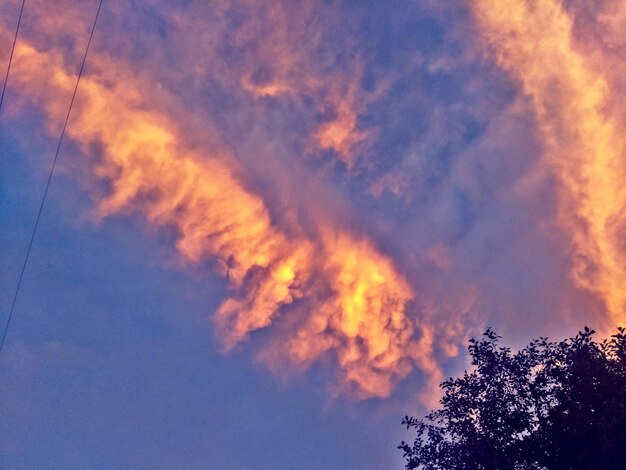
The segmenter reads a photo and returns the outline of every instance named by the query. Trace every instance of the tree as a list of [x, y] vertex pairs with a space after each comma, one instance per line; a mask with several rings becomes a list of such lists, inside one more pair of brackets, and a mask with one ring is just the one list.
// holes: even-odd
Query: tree
[[480, 340], [470, 339], [468, 349], [474, 367], [458, 378], [450, 378], [442, 383], [443, 396], [440, 409], [432, 411], [422, 420], [406, 416], [401, 422], [418, 433], [412, 446], [403, 441], [398, 448], [403, 450], [407, 469], [500, 469], [609, 469], [626, 468], [626, 331], [619, 327], [616, 334], [599, 342], [593, 340], [594, 331], [586, 327], [574, 337], [560, 342], [551, 342], [546, 338], [538, 338], [517, 353], [498, 345], [500, 337], [489, 328]]

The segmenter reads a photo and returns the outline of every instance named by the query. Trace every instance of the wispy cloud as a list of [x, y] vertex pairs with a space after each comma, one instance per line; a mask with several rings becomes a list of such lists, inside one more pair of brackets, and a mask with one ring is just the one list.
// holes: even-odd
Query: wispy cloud
[[[414, 367], [428, 365], [428, 374], [439, 374], [430, 357], [433, 349], [419, 340], [424, 333], [406, 313], [407, 303], [415, 296], [412, 289], [390, 260], [362, 235], [355, 235], [319, 220], [317, 237], [307, 236], [299, 226], [288, 227], [289, 232], [273, 223], [263, 199], [247, 189], [227, 163], [233, 158], [226, 149], [210, 154], [197, 152], [186, 146], [177, 127], [167, 116], [152, 108], [139, 83], [128, 73], [119, 73], [119, 63], [96, 54], [91, 58], [97, 62], [99, 71], [86, 76], [81, 84], [81, 92], [68, 134], [86, 153], [98, 149], [99, 161], [93, 168], [94, 175], [110, 184], [110, 193], [98, 203], [98, 212], [102, 217], [122, 212], [142, 213], [153, 225], [173, 228], [176, 233], [176, 247], [184, 259], [192, 263], [209, 261], [229, 280], [231, 294], [213, 315], [216, 332], [224, 349], [229, 350], [254, 331], [269, 326], [278, 314], [290, 315], [294, 310], [305, 316], [300, 325], [285, 338], [277, 339], [276, 347], [296, 365], [308, 365], [329, 351], [336, 355], [341, 386], [363, 397], [389, 395], [395, 381], [407, 375]], [[76, 78], [64, 68], [61, 55], [53, 50], [41, 52], [23, 42], [16, 49], [15, 81], [21, 92], [43, 106], [51, 123], [62, 117], [64, 99]]]
[[626, 231], [626, 187], [622, 184], [626, 169], [626, 153], [622, 121], [608, 109], [621, 96], [607, 79], [604, 69], [612, 64], [588, 56], [592, 53], [579, 46], [574, 35], [574, 17], [558, 0], [536, 3], [521, 1], [505, 2], [477, 1], [473, 4], [476, 16], [489, 48], [501, 67], [510, 73], [530, 100], [545, 153], [544, 160], [559, 180], [558, 224], [570, 235], [572, 274], [575, 283], [602, 297], [612, 323], [624, 322], [626, 312], [626, 253], [624, 242]]
[[[403, 9], [334, 4], [250, 1], [169, 3], [155, 2], [141, 6], [142, 15], [129, 15], [117, 4], [107, 5], [89, 62], [68, 132], [84, 158], [81, 162], [99, 218], [128, 214], [170, 234], [183, 264], [209, 263], [228, 283], [222, 303], [212, 315], [214, 330], [223, 351], [232, 350], [262, 330], [271, 332], [252, 344], [260, 360], [278, 373], [305, 369], [320, 361], [333, 364], [338, 391], [359, 398], [390, 396], [399, 381], [415, 371], [423, 375], [423, 399], [431, 401], [447, 359], [456, 356], [467, 332], [490, 322], [528, 333], [593, 317], [595, 324], [623, 321], [626, 279], [624, 203], [624, 145], [618, 94], [624, 54], [619, 32], [626, 9], [607, 2], [591, 19], [581, 16], [582, 7], [543, 2], [475, 0], [450, 7], [435, 3]], [[91, 11], [84, 3], [58, 2], [65, 13], [50, 15], [47, 2], [32, 1], [16, 54], [9, 116], [32, 111], [43, 114], [48, 131], [55, 131], [65, 111]], [[593, 49], [576, 40], [576, 28], [596, 42]]]

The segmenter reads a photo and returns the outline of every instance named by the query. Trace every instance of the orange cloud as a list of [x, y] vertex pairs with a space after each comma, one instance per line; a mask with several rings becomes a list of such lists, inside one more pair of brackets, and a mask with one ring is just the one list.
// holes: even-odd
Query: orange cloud
[[421, 348], [413, 342], [415, 327], [406, 315], [405, 308], [414, 295], [409, 285], [395, 270], [390, 260], [376, 252], [375, 248], [365, 240], [357, 241], [345, 234], [335, 234], [329, 230], [322, 236], [326, 253], [320, 266], [330, 281], [331, 294], [317, 305], [306, 323], [288, 343], [289, 357], [298, 362], [310, 363], [327, 350], [333, 349], [344, 372], [343, 379], [349, 386], [358, 385], [358, 392], [365, 396], [386, 396], [390, 394], [395, 379], [406, 376], [413, 368], [413, 360], [422, 354], [431, 355], [432, 351]]
[[351, 95], [343, 98], [337, 98], [331, 101], [334, 112], [334, 117], [330, 120], [321, 124], [315, 135], [318, 145], [323, 149], [334, 150], [338, 156], [350, 170], [354, 164], [356, 157], [354, 153], [355, 145], [363, 140], [367, 137], [368, 133], [358, 129], [357, 116], [357, 107]]
[[[246, 339], [252, 331], [270, 326], [277, 316], [303, 310], [305, 318], [301, 328], [269, 346], [297, 366], [306, 367], [324, 355], [335, 357], [341, 389], [362, 398], [388, 396], [397, 381], [419, 367], [430, 379], [430, 384], [441, 376], [433, 357], [432, 329], [407, 315], [407, 305], [414, 297], [413, 289], [388, 257], [379, 252], [372, 242], [320, 221], [320, 237], [306, 236], [299, 227], [281, 228], [272, 221], [266, 203], [237, 177], [233, 157], [225, 148], [210, 153], [195, 150], [188, 146], [174, 121], [154, 107], [141, 90], [150, 88], [119, 63], [94, 50], [89, 59], [97, 71], [83, 77], [67, 134], [85, 154], [99, 152], [98, 162], [93, 169], [95, 175], [110, 185], [110, 193], [98, 203], [98, 212], [102, 217], [126, 211], [142, 214], [154, 226], [175, 229], [176, 248], [184, 260], [191, 263], [211, 261], [230, 282], [230, 296], [224, 300], [213, 317], [216, 333], [226, 351]], [[51, 127], [63, 117], [76, 77], [66, 69], [63, 58], [55, 49], [44, 52], [21, 40], [16, 50], [12, 81], [23, 97], [41, 106]], [[292, 311], [289, 306], [303, 298], [308, 301]]]
[[364, 111], [364, 93], [358, 86], [362, 73], [358, 57], [342, 59], [341, 65], [345, 70], [333, 63], [332, 50], [320, 46], [321, 30], [330, 27], [336, 14], [333, 8], [321, 8], [314, 2], [302, 2], [296, 10], [290, 2], [249, 1], [245, 6], [251, 12], [229, 36], [233, 35], [233, 41], [249, 59], [234, 72], [239, 75], [241, 88], [247, 92], [260, 97], [283, 97], [297, 103], [309, 100], [315, 103], [318, 112], [327, 117], [311, 126], [309, 138], [313, 151], [332, 150], [348, 169], [352, 168], [357, 158], [355, 153], [356, 145], [367, 137], [368, 133], [358, 127], [358, 115]]
[[[472, 0], [472, 6], [480, 31], [499, 65], [515, 79], [532, 105], [545, 149], [545, 160], [557, 175], [561, 185], [558, 222], [571, 236], [572, 253], [572, 275], [577, 285], [598, 295], [604, 302], [612, 324], [626, 322], [626, 186], [623, 181], [626, 170], [625, 130], [622, 122], [609, 111], [613, 103], [622, 99], [619, 90], [612, 88], [608, 76], [611, 66], [608, 59], [598, 61], [587, 55], [577, 43], [573, 32], [574, 22], [572, 14], [564, 8], [563, 2], [555, 0], [532, 2], [521, 0]], [[606, 25], [623, 22], [624, 6], [605, 13], [601, 19]], [[608, 38], [615, 44], [614, 35]]]

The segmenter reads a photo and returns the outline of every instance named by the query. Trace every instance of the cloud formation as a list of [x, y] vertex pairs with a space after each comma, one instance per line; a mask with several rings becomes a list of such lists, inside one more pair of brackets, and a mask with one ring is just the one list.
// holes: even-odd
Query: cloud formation
[[[229, 283], [220, 306], [212, 314], [214, 331], [222, 349], [228, 352], [251, 338], [258, 357], [276, 372], [306, 369], [319, 362], [334, 364], [339, 391], [358, 398], [388, 397], [400, 381], [415, 371], [422, 374], [423, 400], [430, 400], [448, 358], [456, 356], [467, 335], [488, 323], [532, 334], [568, 327], [587, 317], [605, 326], [624, 321], [626, 274], [626, 205], [623, 115], [617, 92], [624, 84], [624, 45], [620, 33], [626, 14], [624, 3], [606, 2], [591, 15], [585, 2], [468, 0], [467, 5], [443, 5], [435, 1], [403, 8], [303, 2], [295, 9], [292, 2], [242, 1], [174, 4], [158, 1], [136, 7], [142, 14], [130, 15], [117, 4], [106, 5], [67, 134], [80, 150], [82, 168], [99, 217], [129, 214], [172, 236], [174, 248], [185, 264], [209, 263]], [[51, 15], [46, 1], [32, 0], [18, 47], [10, 86], [18, 94], [9, 108], [12, 117], [40, 112], [52, 137], [63, 117], [75, 79], [74, 65], [84, 45], [91, 12], [87, 3], [57, 2]], [[3, 23], [0, 35], [9, 38], [10, 28]]]
[[[100, 71], [82, 78], [80, 94], [67, 135], [86, 153], [99, 148], [99, 161], [93, 169], [95, 175], [110, 184], [110, 193], [98, 203], [98, 212], [102, 216], [123, 212], [139, 212], [152, 224], [176, 229], [176, 250], [191, 263], [210, 261], [229, 281], [231, 293], [214, 314], [214, 324], [222, 346], [228, 351], [256, 330], [269, 326], [278, 314], [291, 314], [287, 306], [302, 298], [311, 299], [306, 306], [293, 306], [306, 317], [285, 350], [293, 364], [309, 364], [329, 351], [336, 355], [341, 385], [363, 397], [389, 395], [396, 380], [405, 376], [416, 366], [428, 363], [433, 350], [418, 339], [421, 333], [415, 322], [406, 315], [407, 304], [414, 296], [413, 290], [388, 257], [379, 252], [371, 241], [319, 222], [319, 238], [313, 239], [294, 226], [289, 235], [272, 223], [264, 202], [256, 195], [246, 189], [228, 166], [229, 156], [220, 150], [213, 154], [198, 153], [184, 145], [175, 125], [164, 115], [153, 109], [130, 74], [118, 74], [113, 60], [95, 55]], [[16, 85], [24, 95], [40, 103], [52, 123], [63, 116], [63, 105], [77, 78], [65, 69], [61, 56], [54, 51], [41, 52], [23, 42], [16, 49], [14, 71]], [[437, 369], [430, 366], [429, 374], [439, 374]]]
[[[619, 93], [605, 77], [605, 67], [611, 67], [611, 61], [594, 63], [576, 42], [574, 34], [574, 16], [558, 1], [532, 2], [522, 1], [497, 2], [478, 0], [473, 3], [474, 11], [489, 48], [500, 66], [518, 82], [523, 93], [530, 98], [544, 149], [544, 161], [554, 170], [561, 186], [559, 193], [558, 222], [571, 237], [572, 253], [572, 277], [578, 285], [600, 296], [604, 302], [612, 324], [625, 322], [626, 316], [626, 195], [623, 177], [626, 172], [626, 151], [622, 120], [610, 111], [611, 104], [619, 99]], [[613, 21], [619, 22], [619, 8], [618, 14]]]

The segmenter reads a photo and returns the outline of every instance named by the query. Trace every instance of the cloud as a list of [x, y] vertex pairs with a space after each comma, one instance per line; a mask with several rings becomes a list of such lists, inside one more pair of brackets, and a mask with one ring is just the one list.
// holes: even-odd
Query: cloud
[[623, 243], [625, 226], [626, 189], [621, 176], [626, 170], [623, 124], [607, 108], [620, 96], [607, 80], [605, 69], [611, 63], [594, 63], [579, 46], [573, 33], [574, 17], [557, 1], [547, 1], [533, 5], [524, 1], [497, 2], [479, 0], [472, 3], [475, 16], [490, 52], [531, 101], [544, 151], [544, 164], [549, 166], [559, 180], [558, 224], [569, 234], [571, 247], [571, 274], [576, 284], [598, 295], [605, 304], [611, 324], [624, 322], [626, 313], [626, 254]]
[[[84, 184], [96, 204], [97, 215], [123, 223], [125, 213], [169, 235], [183, 265], [210, 264], [228, 283], [223, 300], [211, 317], [220, 348], [229, 352], [249, 340], [259, 360], [280, 375], [328, 363], [336, 373], [335, 390], [359, 398], [390, 396], [400, 381], [416, 371], [423, 384], [422, 400], [432, 404], [442, 371], [468, 334], [488, 324], [524, 336], [560, 332], [589, 318], [607, 325], [624, 319], [624, 190], [618, 177], [625, 172], [618, 91], [622, 85], [623, 53], [618, 33], [624, 10], [606, 3], [590, 17], [581, 2], [531, 4], [516, 0], [506, 4], [476, 0], [465, 5], [415, 4], [402, 8], [303, 2], [296, 9], [291, 2], [150, 2], [131, 15], [116, 4], [106, 5], [67, 135], [80, 150]], [[86, 5], [50, 19], [44, 3], [34, 1], [18, 48], [11, 88], [20, 95], [9, 102], [12, 117], [34, 110], [44, 115], [48, 131], [54, 134], [66, 109], [91, 14]], [[67, 9], [75, 2], [58, 4]]]
[[[96, 151], [99, 157], [93, 168], [94, 176], [108, 183], [109, 193], [98, 202], [98, 214], [103, 217], [125, 212], [140, 213], [153, 225], [173, 229], [177, 235], [175, 245], [184, 260], [191, 263], [210, 261], [229, 281], [231, 296], [226, 298], [213, 317], [216, 332], [224, 350], [230, 350], [252, 332], [270, 326], [277, 316], [290, 314], [289, 306], [303, 298], [310, 301], [306, 307], [295, 306], [306, 318], [294, 338], [281, 339], [276, 347], [289, 355], [290, 363], [307, 365], [329, 352], [336, 357], [340, 386], [362, 398], [389, 395], [395, 382], [418, 367], [439, 377], [439, 372], [431, 358], [432, 346], [419, 339], [425, 334], [407, 314], [407, 304], [416, 294], [389, 258], [381, 253], [364, 235], [355, 235], [319, 220], [317, 238], [307, 234], [298, 226], [282, 228], [273, 223], [263, 199], [245, 187], [243, 180], [236, 175], [234, 156], [217, 144], [213, 153], [197, 151], [186, 145], [176, 124], [168, 117], [151, 106], [149, 98], [142, 94], [143, 84], [128, 73], [121, 72], [120, 64], [106, 55], [95, 52], [91, 57], [98, 70], [82, 78], [79, 94], [67, 134], [86, 154]], [[76, 77], [66, 69], [61, 55], [57, 50], [39, 51], [23, 40], [15, 50], [14, 81], [22, 96], [42, 106], [50, 123], [58, 121], [63, 115], [66, 99], [73, 86]], [[282, 350], [283, 341], [290, 346]]]

